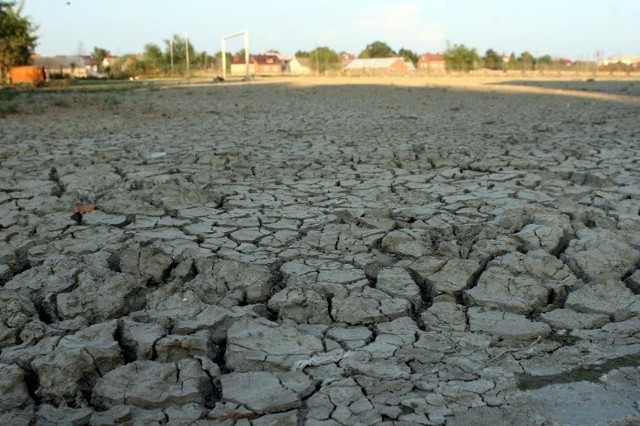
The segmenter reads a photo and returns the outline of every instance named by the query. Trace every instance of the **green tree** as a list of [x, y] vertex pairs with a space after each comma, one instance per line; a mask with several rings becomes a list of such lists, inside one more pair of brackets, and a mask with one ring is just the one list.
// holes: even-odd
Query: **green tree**
[[553, 61], [553, 58], [549, 55], [547, 54], [537, 58], [537, 63], [547, 65], [551, 65]]
[[536, 62], [534, 57], [527, 51], [525, 51], [521, 53], [522, 54], [518, 57], [517, 61], [522, 71], [531, 70], [535, 69], [535, 64]]
[[158, 65], [166, 63], [166, 58], [160, 46], [156, 44], [152, 43], [147, 43], [144, 47], [143, 55], [145, 60]]
[[35, 34], [37, 27], [31, 22], [29, 18], [22, 16], [24, 4], [22, 1], [16, 6], [15, 2], [0, 1], [0, 80], [5, 80], [11, 66], [27, 65], [31, 63], [31, 56], [35, 49], [37, 38]]
[[206, 51], [199, 52], [196, 56], [194, 63], [196, 64], [203, 70], [212, 68], [215, 62], [215, 58], [209, 55], [208, 55]]
[[[214, 65], [217, 70], [221, 71], [222, 65], [222, 52], [218, 51], [215, 55], [213, 59]], [[233, 58], [233, 56], [229, 51], [225, 52], [226, 72], [230, 72]]]
[[404, 59], [413, 63], [414, 66], [417, 66], [418, 60], [419, 58], [416, 52], [410, 50], [408, 49], [402, 48], [398, 50], [398, 55]]
[[[243, 64], [245, 61], [245, 49], [243, 48], [231, 56], [238, 58], [240, 58]], [[250, 52], [249, 53], [250, 55]]]
[[482, 59], [484, 63], [484, 67], [489, 69], [494, 70], [502, 69], [503, 63], [502, 56], [497, 54], [493, 49], [488, 49], [485, 53], [484, 57]]
[[167, 58], [164, 54], [160, 46], [153, 43], [149, 43], [144, 46], [143, 55], [143, 59], [144, 65], [140, 65], [141, 68], [144, 68], [145, 73], [155, 74], [156, 75], [161, 73], [166, 72]]
[[294, 56], [300, 58], [305, 58], [310, 56], [310, 55], [309, 51], [304, 51], [300, 50], [296, 52], [295, 52]]
[[103, 61], [109, 54], [109, 53], [106, 49], [95, 46], [91, 55], [91, 56], [97, 63], [98, 69], [101, 73], [103, 70]]
[[186, 42], [186, 39], [179, 35], [175, 34], [171, 40], [165, 40], [165, 53], [166, 63], [170, 63], [171, 45], [173, 49], [173, 58], [174, 64], [186, 64], [187, 51], [188, 53], [190, 62], [192, 62], [196, 56], [195, 50], [191, 42]]
[[322, 46], [310, 51], [308, 56], [310, 64], [310, 68], [315, 69], [317, 72], [322, 73], [326, 72], [329, 69], [333, 68], [340, 63], [340, 58], [338, 53], [326, 46]]
[[444, 53], [445, 64], [447, 71], [461, 71], [468, 72], [474, 69], [475, 65], [479, 58], [475, 48], [468, 48], [463, 44], [458, 45], [456, 44], [447, 48]]
[[552, 69], [553, 67], [554, 60], [553, 59], [550, 55], [547, 54], [536, 58], [536, 68], [540, 70], [541, 71]]
[[395, 51], [387, 44], [380, 41], [376, 41], [366, 46], [364, 50], [357, 56], [360, 58], [384, 58], [397, 56]]

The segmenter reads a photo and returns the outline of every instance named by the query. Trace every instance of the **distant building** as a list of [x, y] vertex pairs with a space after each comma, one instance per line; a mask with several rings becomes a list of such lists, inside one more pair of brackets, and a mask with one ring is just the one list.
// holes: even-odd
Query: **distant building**
[[604, 59], [598, 62], [598, 66], [607, 66], [613, 64], [613, 65], [618, 64], [623, 64], [621, 65], [640, 67], [640, 56], [628, 55], [615, 55]]
[[306, 75], [311, 72], [308, 66], [308, 58], [303, 58], [307, 60], [304, 60], [301, 58], [294, 57], [286, 63], [286, 72], [292, 75]]
[[557, 61], [558, 63], [563, 65], [567, 67], [570, 67], [574, 62], [573, 60], [566, 58], [558, 58]]
[[90, 56], [76, 55], [70, 56], [38, 57], [33, 58], [34, 65], [44, 67], [48, 76], [54, 75], [58, 75], [62, 77], [81, 78], [96, 76], [98, 75], [98, 63]]
[[103, 58], [102, 65], [103, 69], [109, 68], [114, 66], [115, 64], [119, 59], [119, 58], [120, 57], [109, 54]]
[[352, 75], [355, 74], [377, 75], [396, 74], [404, 74], [409, 73], [415, 70], [414, 65], [400, 57], [393, 57], [389, 58], [379, 58], [355, 59], [341, 69], [343, 73]]
[[[268, 53], [264, 54], [250, 55], [249, 60], [249, 75], [281, 75], [285, 73], [287, 68], [287, 62], [284, 56], [278, 53]], [[246, 75], [246, 69], [245, 60], [244, 56], [237, 55], [233, 57], [231, 68], [231, 74], [236, 75]]]
[[430, 73], [446, 73], [445, 59], [443, 54], [433, 53], [425, 53], [419, 57], [418, 62], [418, 70], [423, 71]]
[[26, 66], [18, 66], [10, 68], [9, 77], [9, 83], [14, 84], [21, 84], [25, 83], [34, 84], [44, 83], [47, 79], [46, 73], [44, 67], [40, 66], [28, 65]]
[[351, 53], [349, 53], [342, 51], [339, 55], [341, 64], [344, 66], [356, 59], [356, 55]]

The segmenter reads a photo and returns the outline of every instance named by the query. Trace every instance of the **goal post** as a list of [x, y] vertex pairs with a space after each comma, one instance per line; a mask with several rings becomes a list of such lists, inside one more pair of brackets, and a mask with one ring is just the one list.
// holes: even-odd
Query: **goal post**
[[248, 30], [244, 30], [222, 37], [221, 40], [222, 66], [222, 76], [223, 80], [226, 80], [226, 40], [237, 37], [243, 36], [244, 40], [245, 67], [246, 78], [249, 79], [249, 45]]

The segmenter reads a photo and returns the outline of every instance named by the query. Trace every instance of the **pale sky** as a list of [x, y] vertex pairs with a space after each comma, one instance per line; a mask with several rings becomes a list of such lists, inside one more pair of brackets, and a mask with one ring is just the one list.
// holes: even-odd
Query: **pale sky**
[[[196, 50], [212, 54], [220, 50], [220, 37], [245, 29], [249, 31], [250, 52], [263, 52], [272, 48], [291, 55], [298, 50], [312, 50], [316, 45], [357, 54], [369, 44], [380, 39], [396, 50], [403, 47], [420, 53], [444, 51], [448, 42], [474, 48], [482, 55], [490, 47], [500, 53], [520, 53], [526, 50], [536, 56], [547, 55], [576, 59], [595, 59], [596, 51], [602, 51], [605, 56], [620, 54], [640, 55], [640, 0], [411, 0], [401, 1], [379, 0], [143, 0], [26, 0], [24, 12], [39, 26], [37, 53], [44, 55], [90, 53], [96, 45], [118, 55], [142, 52], [145, 43], [155, 43], [164, 48], [163, 40], [187, 33]], [[228, 42], [228, 50], [234, 52], [242, 49], [242, 40], [238, 38]]]

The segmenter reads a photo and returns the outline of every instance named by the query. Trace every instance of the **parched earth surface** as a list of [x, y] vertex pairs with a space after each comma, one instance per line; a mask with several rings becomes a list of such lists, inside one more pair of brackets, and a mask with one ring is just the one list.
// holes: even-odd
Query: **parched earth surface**
[[[27, 92], [14, 98], [0, 124], [0, 424], [223, 424], [227, 425], [476, 424], [638, 424], [640, 417], [640, 84], [635, 81], [563, 83], [561, 87], [443, 84], [416, 81], [376, 84], [353, 78], [354, 84], [303, 85], [281, 82], [97, 91]], [[73, 210], [79, 203], [96, 207], [82, 216]]]

